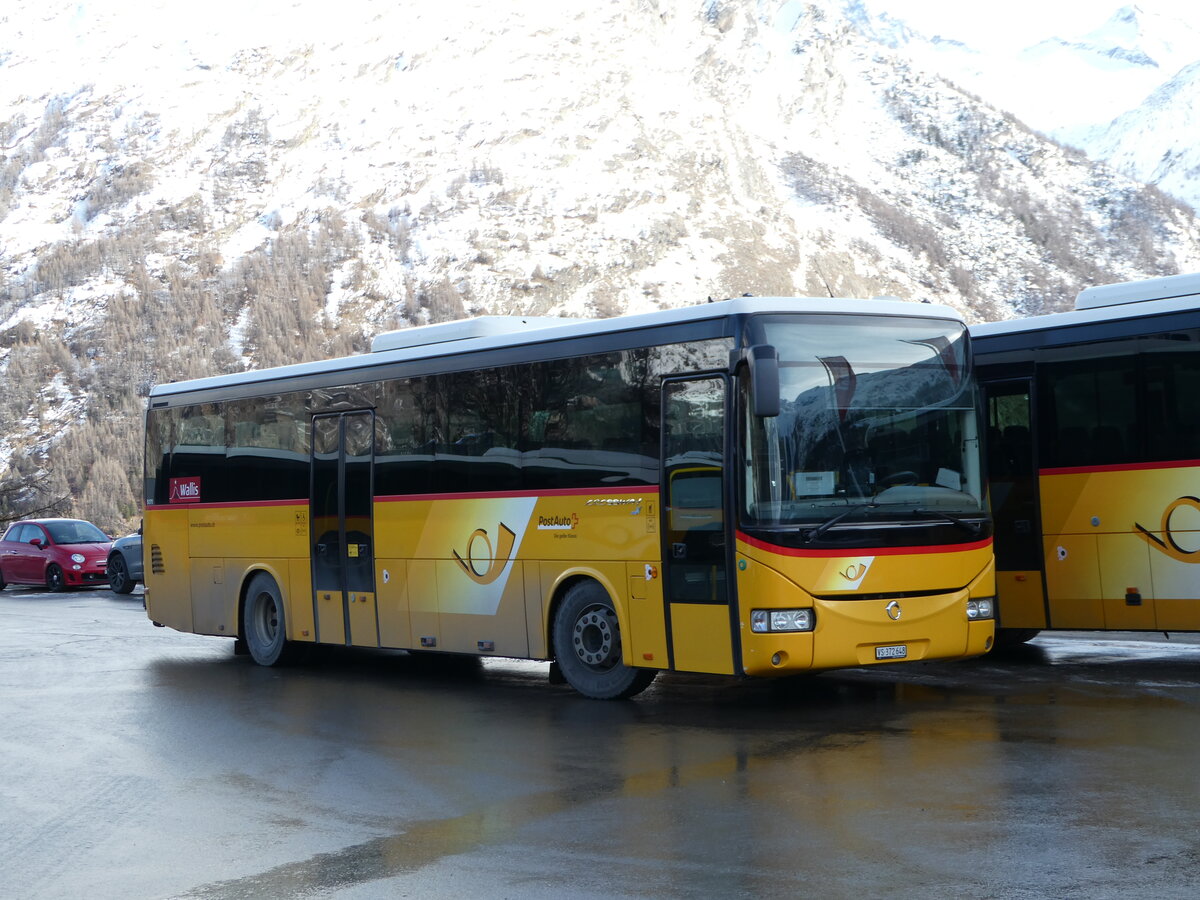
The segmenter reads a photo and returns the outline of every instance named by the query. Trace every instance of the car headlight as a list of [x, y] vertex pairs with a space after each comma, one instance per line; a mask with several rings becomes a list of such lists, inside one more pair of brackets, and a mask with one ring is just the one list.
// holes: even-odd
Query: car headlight
[[752, 631], [756, 633], [795, 632], [809, 632], [813, 630], [815, 621], [813, 609], [798, 609], [767, 610], [757, 609], [751, 610], [751, 623]]
[[70, 558], [73, 562], [78, 563], [83, 563], [85, 560], [85, 556], [78, 553], [73, 553]]
[[988, 597], [983, 598], [976, 598], [967, 600], [967, 616], [969, 620], [991, 619], [994, 615], [994, 598]]

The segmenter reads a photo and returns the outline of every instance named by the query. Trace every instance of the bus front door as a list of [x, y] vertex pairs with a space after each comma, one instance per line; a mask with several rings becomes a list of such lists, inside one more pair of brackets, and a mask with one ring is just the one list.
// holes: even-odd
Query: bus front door
[[671, 665], [675, 670], [732, 674], [734, 670], [728, 581], [725, 500], [725, 468], [727, 380], [723, 375], [669, 381], [663, 384], [662, 425], [664, 465], [662, 491], [664, 591], [671, 646]]
[[314, 615], [317, 641], [362, 646], [379, 646], [374, 573], [373, 488], [374, 414], [367, 410], [314, 416], [313, 425], [310, 508], [310, 529]]

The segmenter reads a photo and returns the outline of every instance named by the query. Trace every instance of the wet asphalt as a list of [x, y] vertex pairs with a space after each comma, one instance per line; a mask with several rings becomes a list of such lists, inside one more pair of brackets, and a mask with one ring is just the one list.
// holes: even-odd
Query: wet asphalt
[[0, 896], [25, 898], [490, 897], [504, 898], [881, 897], [1200, 897], [1200, 637], [1046, 635], [1015, 651], [971, 661], [854, 670], [775, 682], [669, 674], [632, 702], [591, 702], [547, 681], [545, 664], [330, 649], [300, 667], [265, 670], [232, 653], [232, 642], [152, 627], [139, 600], [98, 590], [58, 595], [9, 587], [0, 598]]

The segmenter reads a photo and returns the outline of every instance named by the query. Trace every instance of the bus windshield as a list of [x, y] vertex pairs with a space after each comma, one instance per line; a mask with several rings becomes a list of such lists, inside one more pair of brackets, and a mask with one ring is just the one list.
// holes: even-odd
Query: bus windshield
[[763, 317], [757, 320], [755, 341], [775, 346], [779, 355], [780, 415], [764, 419], [745, 412], [743, 521], [750, 526], [816, 525], [819, 529], [885, 519], [960, 521], [960, 517], [984, 515], [975, 386], [969, 365], [965, 327], [957, 323], [935, 319], [879, 317]]

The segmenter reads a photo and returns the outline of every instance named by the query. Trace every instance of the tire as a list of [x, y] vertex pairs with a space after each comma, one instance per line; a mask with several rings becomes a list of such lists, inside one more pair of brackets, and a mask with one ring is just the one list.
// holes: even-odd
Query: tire
[[134, 580], [130, 577], [128, 565], [121, 553], [117, 552], [110, 557], [107, 564], [107, 571], [110, 589], [116, 594], [128, 594], [133, 591], [135, 584]]
[[7, 584], [3, 576], [2, 570], [0, 570], [0, 591], [3, 591], [7, 585]]
[[261, 571], [250, 580], [244, 604], [242, 637], [253, 660], [259, 665], [270, 666], [287, 663], [289, 657], [289, 643], [286, 638], [284, 610], [281, 593], [274, 579]]
[[592, 699], [624, 699], [640, 693], [654, 680], [658, 670], [630, 667], [621, 662], [622, 648], [618, 620], [612, 603], [607, 593], [599, 583], [588, 580], [579, 582], [568, 589], [554, 619], [553, 636], [556, 660], [564, 678], [579, 693]]
[[65, 575], [62, 569], [56, 564], [50, 564], [46, 571], [46, 587], [48, 591], [57, 593], [65, 591], [67, 587]]
[[1041, 633], [1041, 629], [1031, 628], [1020, 629], [1014, 628], [996, 628], [995, 644], [997, 648], [1014, 647], [1028, 642]]

